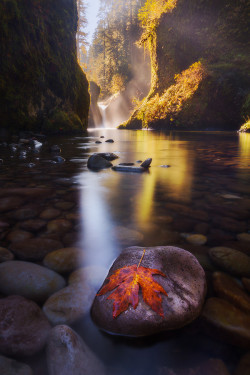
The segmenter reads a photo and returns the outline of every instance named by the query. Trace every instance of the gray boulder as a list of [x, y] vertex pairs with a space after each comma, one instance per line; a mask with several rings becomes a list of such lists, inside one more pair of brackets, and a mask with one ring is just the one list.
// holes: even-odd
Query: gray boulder
[[99, 154], [94, 154], [90, 156], [87, 163], [87, 166], [89, 169], [98, 170], [109, 168], [112, 166], [112, 163], [111, 163], [103, 157], [98, 155]]
[[[190, 253], [180, 248], [167, 246], [147, 247], [141, 266], [149, 268], [156, 269], [164, 273], [166, 277], [158, 275], [153, 276], [154, 280], [160, 284], [168, 294], [168, 296], [161, 294], [164, 317], [160, 316], [145, 303], [142, 297], [141, 291], [139, 291], [139, 302], [135, 311], [131, 305], [117, 317], [113, 319], [113, 300], [106, 298], [112, 293], [109, 292], [104, 295], [96, 296], [92, 306], [92, 318], [99, 328], [111, 333], [122, 335], [139, 337], [148, 335], [163, 331], [181, 328], [195, 319], [199, 316], [202, 308], [206, 293], [206, 284], [204, 271], [195, 257]], [[115, 261], [110, 270], [108, 276], [109, 278], [117, 269], [131, 265], [138, 265], [144, 249], [140, 247], [130, 247], [125, 249]], [[104, 284], [108, 281], [106, 277]]]

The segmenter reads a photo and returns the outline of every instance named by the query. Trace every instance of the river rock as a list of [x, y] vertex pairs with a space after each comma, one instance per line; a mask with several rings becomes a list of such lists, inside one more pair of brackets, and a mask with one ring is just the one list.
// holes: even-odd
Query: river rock
[[112, 163], [107, 160], [103, 157], [96, 154], [94, 154], [90, 156], [87, 162], [87, 167], [90, 169], [97, 170], [109, 168], [112, 166]]
[[33, 373], [32, 369], [27, 365], [17, 361], [13, 359], [8, 358], [0, 355], [0, 374], [5, 375], [32, 375]]
[[14, 259], [14, 255], [7, 249], [2, 247], [0, 247], [0, 263], [13, 260]]
[[147, 168], [140, 167], [134, 166], [127, 166], [121, 165], [117, 165], [111, 168], [116, 171], [127, 172], [142, 173], [147, 171]]
[[82, 265], [83, 261], [83, 251], [81, 248], [71, 247], [66, 247], [68, 248], [64, 248], [53, 251], [51, 253], [47, 254], [43, 261], [43, 264], [47, 267], [57, 272], [62, 273], [66, 273], [71, 272], [78, 268]]
[[113, 139], [109, 139], [104, 142], [110, 143], [114, 143], [114, 140]]
[[14, 197], [12, 196], [10, 197], [6, 197], [0, 198], [0, 213], [6, 212], [17, 208], [21, 206], [24, 202], [22, 198], [18, 197]]
[[50, 297], [43, 306], [43, 310], [48, 319], [53, 325], [62, 324], [71, 324], [77, 321], [83, 317], [87, 313], [88, 313], [95, 294], [94, 290], [86, 283], [84, 284], [79, 284], [75, 283], [68, 286], [62, 289]]
[[61, 156], [57, 155], [53, 157], [53, 160], [57, 163], [63, 163], [67, 160]]
[[249, 375], [250, 367], [250, 351], [249, 351], [241, 358], [239, 363], [236, 369], [236, 370], [233, 375]]
[[224, 273], [218, 272], [213, 273], [213, 283], [216, 294], [219, 297], [227, 300], [235, 306], [249, 314], [250, 312], [250, 297], [244, 291], [236, 279]]
[[205, 332], [209, 335], [220, 341], [243, 347], [250, 347], [250, 316], [237, 308], [227, 301], [217, 298], [209, 298], [206, 302], [205, 306], [202, 313], [201, 319], [203, 323], [203, 327]]
[[50, 233], [56, 233], [63, 234], [71, 230], [73, 226], [71, 222], [69, 220], [63, 219], [57, 219], [50, 221], [47, 225], [47, 231]]
[[33, 237], [33, 234], [29, 232], [21, 230], [14, 230], [10, 232], [9, 233], [6, 238], [7, 238], [8, 241], [13, 242], [18, 242], [30, 239]]
[[35, 218], [39, 213], [39, 211], [37, 207], [30, 206], [26, 206], [24, 207], [23, 207], [14, 211], [11, 211], [8, 215], [9, 218], [19, 221], [31, 219]]
[[207, 241], [207, 237], [201, 234], [191, 234], [186, 237], [187, 242], [188, 242], [195, 245], [204, 245]]
[[[92, 308], [92, 317], [95, 323], [102, 329], [111, 333], [128, 336], [147, 336], [161, 331], [177, 329], [182, 327], [189, 323], [198, 317], [201, 311], [205, 297], [206, 291], [206, 284], [204, 271], [195, 257], [187, 251], [176, 247], [164, 246], [145, 248], [146, 252], [141, 265], [145, 267], [159, 270], [165, 274], [166, 278], [159, 275], [154, 276], [155, 281], [161, 284], [169, 296], [162, 295], [162, 304], [164, 315], [164, 319], [160, 316], [149, 307], [144, 301], [139, 291], [139, 302], [135, 311], [131, 306], [114, 319], [112, 315], [113, 305], [113, 301], [108, 299], [110, 292], [101, 296], [96, 296]], [[122, 267], [136, 264], [138, 265], [144, 249], [140, 247], [131, 247], [124, 250], [121, 254], [115, 261], [111, 268], [107, 277], [109, 277], [118, 269]], [[108, 281], [106, 277], [104, 284]]]
[[0, 350], [2, 354], [13, 356], [18, 355], [31, 356], [40, 351], [44, 346], [51, 328], [51, 327], [47, 319], [39, 307], [36, 303], [20, 296], [11, 296], [9, 297], [0, 299]]
[[248, 233], [239, 233], [241, 234], [237, 234], [237, 239], [240, 241], [245, 241], [250, 242], [250, 234]]
[[105, 370], [104, 366], [101, 362], [83, 341], [79, 335], [69, 327], [65, 325], [58, 325], [51, 330], [48, 340], [47, 349], [47, 359], [49, 374], [50, 375], [105, 375]]
[[114, 236], [121, 245], [126, 246], [131, 245], [135, 245], [139, 243], [144, 239], [143, 234], [135, 230], [128, 228], [120, 226], [118, 226], [114, 228], [113, 233]]
[[149, 168], [152, 162], [152, 158], [149, 158], [147, 159], [140, 164], [141, 167], [144, 168]]
[[11, 200], [12, 198], [13, 200], [13, 196], [18, 196], [30, 198], [37, 198], [46, 197], [51, 195], [52, 191], [51, 189], [43, 188], [32, 188], [28, 187], [26, 188], [11, 188], [1, 189], [0, 192], [0, 196], [12, 196]]
[[83, 267], [71, 273], [69, 277], [68, 282], [69, 284], [73, 284], [77, 283], [78, 284], [82, 284], [86, 283], [90, 285], [96, 290], [98, 289], [101, 283], [107, 274], [107, 270], [105, 267], [99, 266], [86, 266], [88, 267]]
[[55, 205], [55, 207], [64, 211], [65, 211], [69, 210], [75, 206], [75, 203], [74, 202], [60, 201], [62, 202], [57, 202]]
[[61, 153], [61, 148], [57, 145], [53, 145], [50, 147], [50, 151], [53, 153]]
[[33, 238], [28, 240], [17, 242], [15, 242], [10, 245], [10, 250], [19, 258], [25, 260], [34, 261], [38, 261], [43, 259], [49, 252], [62, 248], [63, 246], [61, 242], [52, 239], [44, 238]]
[[119, 158], [119, 156], [117, 156], [117, 155], [113, 153], [109, 153], [105, 152], [106, 153], [97, 153], [93, 154], [96, 155], [100, 156], [109, 161], [111, 161], [115, 160]]
[[243, 253], [239, 251], [230, 248], [224, 247], [214, 247], [209, 250], [209, 255], [214, 264], [215, 264], [223, 269], [233, 275], [244, 277], [245, 275], [246, 277], [250, 276], [250, 257]]
[[45, 220], [37, 219], [31, 219], [33, 220], [29, 220], [21, 222], [19, 226], [20, 226], [20, 228], [26, 231], [36, 232], [40, 230], [46, 226], [47, 222]]
[[40, 217], [42, 219], [46, 220], [50, 220], [54, 219], [60, 215], [61, 213], [61, 211], [52, 207], [51, 208], [47, 208], [41, 212]]
[[33, 263], [20, 261], [8, 261], [0, 264], [0, 292], [6, 295], [19, 295], [38, 302], [44, 302], [48, 297], [64, 287], [66, 283], [62, 276], [59, 275], [53, 271], [39, 265]]
[[201, 363], [197, 366], [197, 365], [191, 368], [174, 371], [172, 369], [164, 368], [160, 368], [158, 375], [230, 375], [228, 371], [226, 366], [222, 360], [215, 358], [210, 358], [210, 359]]

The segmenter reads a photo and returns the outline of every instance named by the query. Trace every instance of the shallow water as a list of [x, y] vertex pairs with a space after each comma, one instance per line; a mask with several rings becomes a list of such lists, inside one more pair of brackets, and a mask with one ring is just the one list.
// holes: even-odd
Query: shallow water
[[[250, 218], [240, 214], [250, 207], [250, 134], [211, 132], [182, 132], [160, 133], [149, 131], [123, 131], [104, 129], [94, 129], [89, 131], [87, 137], [63, 137], [50, 139], [48, 144], [35, 151], [27, 146], [1, 145], [0, 153], [3, 163], [0, 167], [0, 189], [19, 187], [49, 187], [54, 191], [49, 198], [41, 203], [42, 207], [52, 207], [59, 202], [70, 201], [75, 203], [74, 207], [61, 212], [60, 218], [70, 214], [79, 214], [73, 224], [72, 234], [66, 245], [77, 245], [82, 247], [85, 265], [101, 266], [107, 271], [114, 260], [127, 245], [153, 246], [160, 245], [175, 245], [191, 251], [195, 255], [205, 254], [210, 247], [235, 245], [236, 250], [240, 245], [236, 234], [250, 231]], [[110, 369], [109, 374], [137, 374], [164, 374], [163, 368], [177, 369], [193, 368], [201, 361], [211, 358], [219, 358], [223, 360], [230, 371], [234, 370], [241, 356], [246, 350], [207, 336], [196, 323], [178, 331], [142, 339], [127, 339], [111, 336], [98, 330], [88, 315], [72, 326]], [[151, 157], [153, 161], [148, 173], [144, 174], [116, 172], [110, 169], [94, 172], [87, 169], [87, 159], [94, 152], [114, 152], [120, 157], [112, 163], [133, 162]], [[36, 375], [47, 373], [44, 354], [25, 361], [31, 363]], [[207, 242], [204, 246], [191, 245], [187, 242], [184, 233], [202, 233], [207, 237]], [[19, 225], [18, 220], [10, 220], [7, 212], [0, 217], [11, 225], [2, 236], [0, 246], [9, 247], [8, 232]], [[52, 154], [47, 150], [51, 144], [58, 144], [66, 161], [62, 164], [54, 163]], [[129, 229], [139, 232], [143, 237], [130, 241], [127, 234]], [[115, 143], [104, 143], [107, 138], [113, 138]], [[39, 207], [40, 202], [36, 201], [31, 204]], [[101, 140], [103, 144], [95, 144], [95, 140]], [[232, 218], [234, 223], [226, 221], [228, 217]], [[41, 236], [45, 230], [41, 230], [36, 236]], [[212, 273], [208, 268], [208, 281]], [[208, 293], [213, 294], [209, 286]]]

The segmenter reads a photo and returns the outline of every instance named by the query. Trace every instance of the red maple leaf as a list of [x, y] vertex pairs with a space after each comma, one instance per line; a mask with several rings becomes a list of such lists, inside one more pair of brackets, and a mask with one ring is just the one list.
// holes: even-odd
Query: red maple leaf
[[154, 274], [166, 277], [166, 275], [157, 269], [153, 269], [140, 266], [143, 257], [145, 253], [145, 249], [138, 265], [135, 264], [130, 266], [126, 266], [116, 270], [114, 274], [108, 277], [109, 282], [101, 288], [97, 296], [103, 295], [110, 291], [114, 290], [107, 299], [111, 299], [114, 300], [113, 307], [113, 318], [117, 317], [131, 305], [136, 309], [139, 301], [139, 287], [141, 287], [143, 299], [151, 308], [154, 311], [164, 319], [164, 314], [162, 306], [162, 298], [161, 293], [167, 296], [167, 294], [163, 287], [152, 278]]

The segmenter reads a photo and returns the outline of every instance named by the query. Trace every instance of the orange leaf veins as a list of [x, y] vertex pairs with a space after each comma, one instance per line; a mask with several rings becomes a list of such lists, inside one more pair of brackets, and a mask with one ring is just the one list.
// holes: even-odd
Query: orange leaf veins
[[134, 264], [135, 265], [126, 266], [116, 270], [115, 273], [108, 278], [109, 282], [101, 288], [97, 296], [103, 295], [110, 291], [114, 290], [107, 299], [111, 299], [114, 300], [113, 307], [113, 318], [117, 317], [131, 305], [136, 309], [138, 305], [139, 299], [138, 292], [139, 294], [139, 287], [141, 287], [143, 299], [151, 308], [154, 311], [164, 319], [164, 314], [162, 306], [162, 298], [161, 293], [167, 296], [167, 294], [163, 287], [152, 278], [154, 274], [166, 277], [166, 275], [160, 271], [156, 269], [147, 268], [139, 265], [140, 264], [145, 253], [145, 249], [142, 257], [138, 265]]

